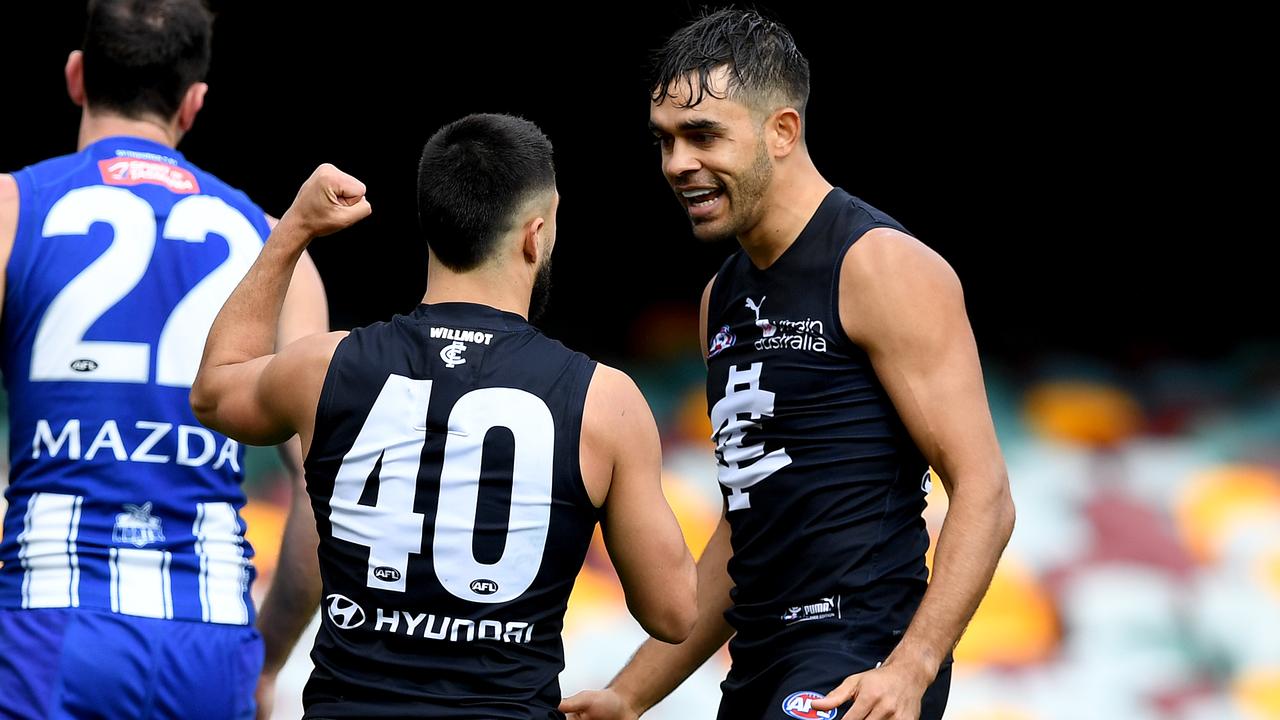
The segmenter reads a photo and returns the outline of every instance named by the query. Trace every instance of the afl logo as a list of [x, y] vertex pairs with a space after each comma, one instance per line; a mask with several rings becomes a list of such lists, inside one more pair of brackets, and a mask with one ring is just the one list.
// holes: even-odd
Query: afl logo
[[338, 627], [342, 629], [353, 629], [362, 625], [366, 620], [366, 615], [363, 609], [353, 601], [340, 594], [332, 594], [326, 597], [328, 604], [327, 609], [330, 620]]
[[466, 360], [462, 357], [462, 353], [467, 349], [467, 345], [460, 341], [455, 341], [443, 348], [440, 353], [440, 357], [445, 363], [447, 367], [451, 369], [458, 365], [465, 364]]
[[470, 584], [470, 589], [474, 592], [481, 595], [492, 595], [498, 591], [498, 585], [495, 581], [487, 579], [475, 579]]
[[782, 709], [787, 715], [804, 720], [831, 720], [837, 716], [838, 711], [834, 709], [822, 711], [814, 710], [811, 706], [812, 701], [824, 698], [823, 694], [811, 691], [800, 691], [790, 695], [782, 702]]
[[724, 325], [716, 335], [708, 351], [708, 358], [715, 356], [724, 350], [734, 345], [736, 338], [730, 330], [730, 326]]
[[374, 578], [387, 582], [395, 582], [401, 579], [401, 573], [397, 569], [386, 566], [380, 566], [373, 569]]
[[98, 369], [99, 365], [97, 362], [91, 359], [77, 359], [70, 364], [70, 368], [76, 372], [91, 372]]

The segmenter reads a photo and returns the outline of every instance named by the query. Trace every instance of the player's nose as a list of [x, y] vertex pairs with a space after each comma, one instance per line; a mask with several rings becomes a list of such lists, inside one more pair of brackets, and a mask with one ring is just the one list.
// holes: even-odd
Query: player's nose
[[696, 155], [688, 143], [684, 143], [677, 139], [674, 143], [671, 150], [667, 155], [664, 161], [664, 172], [672, 182], [677, 181], [680, 177], [700, 169], [701, 165]]

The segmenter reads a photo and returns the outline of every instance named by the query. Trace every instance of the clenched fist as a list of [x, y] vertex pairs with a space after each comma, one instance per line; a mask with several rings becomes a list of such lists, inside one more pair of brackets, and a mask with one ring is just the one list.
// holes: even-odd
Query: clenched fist
[[325, 236], [346, 228], [367, 217], [371, 212], [371, 207], [365, 196], [365, 184], [327, 163], [319, 166], [303, 184], [293, 202], [280, 221], [310, 238]]

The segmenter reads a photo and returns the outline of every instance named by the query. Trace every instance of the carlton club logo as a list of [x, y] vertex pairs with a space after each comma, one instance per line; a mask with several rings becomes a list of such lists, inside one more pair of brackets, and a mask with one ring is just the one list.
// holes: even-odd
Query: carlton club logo
[[366, 613], [357, 603], [340, 594], [332, 594], [326, 597], [328, 604], [327, 609], [330, 620], [338, 627], [345, 630], [355, 629], [364, 624], [367, 618]]
[[782, 703], [782, 709], [787, 715], [804, 720], [832, 720], [837, 717], [838, 711], [834, 709], [822, 711], [813, 709], [811, 703], [815, 700], [823, 699], [825, 695], [811, 691], [801, 691], [790, 694]]
[[441, 359], [445, 362], [447, 368], [452, 369], [458, 365], [465, 364], [466, 362], [462, 355], [467, 349], [467, 345], [460, 341], [454, 341], [450, 345], [446, 346], [441, 350], [440, 355]]

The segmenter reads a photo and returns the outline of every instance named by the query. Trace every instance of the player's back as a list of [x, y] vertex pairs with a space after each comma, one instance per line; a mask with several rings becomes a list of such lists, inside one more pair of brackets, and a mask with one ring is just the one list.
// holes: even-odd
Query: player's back
[[236, 624], [252, 622], [250, 547], [243, 539], [242, 449], [236, 442], [200, 426], [190, 410], [188, 396], [210, 324], [222, 304], [256, 257], [268, 231], [264, 214], [242, 194], [194, 166], [174, 149], [138, 137], [109, 137], [72, 154], [14, 172], [19, 194], [19, 221], [6, 275], [1, 362], [9, 399], [11, 475], [0, 560], [0, 607], [45, 608], [87, 607], [138, 616]]
[[320, 399], [305, 470], [321, 536], [321, 568], [324, 581], [323, 620], [313, 653], [316, 669], [303, 697], [310, 717], [555, 718], [563, 656], [560, 634], [569, 592], [583, 561], [597, 517], [580, 475], [579, 448], [584, 402], [596, 364], [544, 336], [518, 315], [470, 303], [438, 303], [352, 333], [335, 350]]

